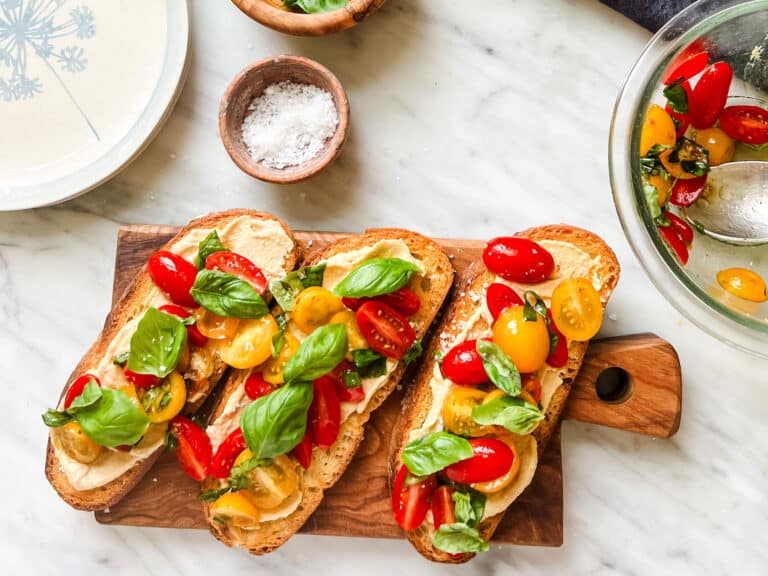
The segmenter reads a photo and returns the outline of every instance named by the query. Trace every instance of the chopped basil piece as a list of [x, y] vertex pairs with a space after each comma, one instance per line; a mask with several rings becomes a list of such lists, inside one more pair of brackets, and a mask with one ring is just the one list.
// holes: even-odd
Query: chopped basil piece
[[416, 360], [423, 354], [422, 339], [417, 339], [409, 349], [403, 357], [403, 361], [407, 364], [409, 364]]
[[198, 272], [195, 282], [190, 292], [193, 299], [205, 309], [220, 316], [238, 318], [250, 319], [261, 318], [270, 312], [267, 305], [259, 293], [247, 282], [233, 275], [217, 270], [209, 270], [205, 269]]
[[281, 313], [275, 316], [278, 327], [278, 332], [272, 336], [271, 345], [271, 356], [276, 359], [284, 347], [286, 340], [285, 334], [287, 329], [287, 321], [285, 313]]
[[275, 299], [282, 309], [287, 312], [292, 311], [295, 303], [295, 299], [302, 290], [314, 286], [322, 286], [323, 277], [326, 265], [322, 263], [317, 265], [303, 268], [289, 273], [283, 278], [278, 280], [274, 280], [269, 283], [269, 289]]
[[271, 462], [271, 460], [267, 458], [259, 458], [253, 457], [236, 466], [231, 469], [228, 481], [230, 489], [235, 491], [249, 488], [249, 483], [247, 475], [253, 468], [269, 466]]
[[455, 506], [454, 510], [456, 521], [463, 523], [471, 527], [477, 527], [483, 517], [486, 499], [485, 495], [475, 490], [469, 489], [470, 490], [466, 492], [458, 490], [454, 490], [452, 497]]
[[645, 196], [646, 202], [651, 218], [654, 219], [658, 218], [662, 212], [659, 203], [659, 196], [656, 187], [648, 183], [643, 183], [643, 191]]
[[381, 377], [387, 373], [387, 364], [386, 357], [371, 349], [352, 350], [353, 361], [362, 379]]
[[413, 263], [397, 258], [373, 258], [365, 261], [353, 269], [335, 288], [333, 292], [336, 296], [356, 298], [373, 297], [393, 292], [407, 284], [413, 273], [422, 272], [420, 268]]
[[448, 432], [435, 432], [409, 442], [403, 451], [402, 459], [411, 474], [418, 476], [427, 476], [441, 470], [450, 465], [473, 456], [472, 445], [464, 438]]
[[460, 522], [450, 524], [442, 524], [432, 537], [432, 545], [436, 548], [451, 554], [471, 553], [488, 551], [489, 547], [488, 543], [482, 539], [477, 529]]
[[54, 428], [62, 426], [74, 420], [74, 416], [64, 411], [59, 411], [52, 409], [48, 409], [42, 416], [43, 421], [46, 426]]
[[362, 386], [362, 380], [359, 372], [355, 371], [346, 371], [343, 375], [343, 379], [344, 385], [348, 388], [356, 388]]
[[187, 329], [177, 317], [161, 312], [155, 308], [149, 308], [139, 322], [136, 331], [131, 338], [127, 366], [131, 371], [141, 374], [150, 374], [163, 378], [173, 371], [178, 363], [185, 348], [187, 340]]
[[686, 172], [695, 176], [699, 177], [703, 176], [708, 173], [710, 169], [707, 163], [702, 161], [696, 160], [682, 160], [680, 163], [682, 169]]
[[214, 253], [222, 251], [228, 251], [221, 241], [216, 230], [214, 229], [199, 243], [197, 256], [195, 262], [196, 267], [200, 270], [205, 268], [206, 261], [207, 257]]
[[685, 81], [685, 78], [680, 78], [664, 88], [663, 93], [673, 111], [679, 114], [688, 114], [688, 99], [687, 94], [682, 85]]
[[530, 290], [525, 292], [523, 297], [524, 303], [524, 312], [523, 317], [525, 321], [535, 322], [537, 319], [537, 315], [542, 317], [546, 322], [547, 318], [547, 310], [546, 305], [539, 295]]
[[[198, 496], [199, 501], [211, 502], [216, 500], [223, 495], [231, 491], [229, 487], [225, 488], [219, 489], [214, 489], [202, 492]], [[218, 521], [222, 521], [216, 518], [214, 519]]]
[[122, 367], [127, 363], [129, 355], [128, 351], [118, 354], [113, 357], [113, 364]]

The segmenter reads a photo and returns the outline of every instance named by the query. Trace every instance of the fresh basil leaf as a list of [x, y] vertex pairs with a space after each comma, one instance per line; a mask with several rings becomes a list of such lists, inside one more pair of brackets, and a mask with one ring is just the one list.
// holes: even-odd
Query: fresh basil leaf
[[303, 341], [294, 354], [287, 362], [283, 373], [285, 382], [308, 382], [327, 374], [341, 362], [346, 354], [348, 345], [346, 327], [342, 324], [334, 323], [316, 329]]
[[492, 342], [482, 339], [478, 339], [476, 345], [476, 349], [482, 360], [484, 369], [492, 382], [500, 389], [511, 396], [515, 396], [519, 395], [522, 389], [522, 383], [519, 371], [514, 363], [499, 346]]
[[380, 377], [387, 373], [387, 364], [386, 357], [371, 349], [352, 350], [352, 355], [353, 361], [358, 370], [360, 377], [364, 379]]
[[347, 6], [349, 0], [283, 0], [283, 5], [289, 8], [298, 10], [308, 14], [310, 14], [333, 11], [341, 9]]
[[196, 267], [200, 270], [205, 268], [206, 261], [207, 257], [214, 253], [222, 251], [228, 251], [221, 241], [217, 231], [214, 229], [199, 243], [198, 252], [195, 262]]
[[199, 501], [212, 502], [224, 495], [232, 490], [228, 487], [220, 489], [214, 489], [206, 491], [201, 492], [198, 496]]
[[132, 401], [124, 391], [107, 388], [101, 388], [101, 397], [97, 402], [78, 409], [75, 414], [76, 419], [87, 436], [100, 445], [110, 447], [135, 444], [143, 437], [150, 424], [149, 419], [144, 411]]
[[313, 388], [310, 382], [299, 382], [286, 384], [267, 395], [259, 398], [247, 406], [242, 413], [240, 423], [246, 443], [256, 458], [269, 458], [287, 453], [300, 443], [304, 436], [306, 429], [307, 413], [313, 399]]
[[345, 387], [350, 388], [356, 388], [362, 386], [362, 380], [359, 372], [355, 371], [348, 371], [343, 374], [343, 380]]
[[658, 216], [652, 219], [656, 225], [660, 227], [670, 227], [671, 223], [665, 212], [661, 212]]
[[525, 321], [529, 321], [533, 322], [537, 321], [537, 315], [542, 317], [546, 322], [547, 318], [547, 308], [542, 298], [532, 290], [528, 290], [523, 294], [524, 308], [523, 317]]
[[465, 524], [470, 527], [477, 527], [483, 517], [486, 499], [485, 495], [475, 490], [470, 490], [466, 492], [458, 490], [454, 490], [452, 497], [454, 504], [454, 510], [456, 521]]
[[661, 208], [659, 204], [659, 198], [657, 188], [650, 183], [644, 182], [643, 185], [643, 190], [646, 202], [651, 218], [654, 219], [661, 215]]
[[695, 176], [699, 177], [703, 176], [709, 172], [710, 168], [706, 162], [698, 160], [682, 160], [680, 163], [682, 169], [686, 172]]
[[680, 78], [664, 88], [663, 93], [669, 104], [671, 109], [678, 114], [688, 114], [688, 99], [687, 94], [682, 85], [685, 81], [685, 78]]
[[443, 360], [444, 356], [443, 352], [438, 349], [436, 349], [434, 353], [434, 356], [438, 364], [438, 365], [442, 365]]
[[274, 280], [269, 283], [269, 289], [276, 301], [284, 311], [289, 312], [293, 310], [296, 298], [303, 289], [315, 286], [322, 286], [323, 277], [326, 265], [325, 262], [314, 266], [300, 268], [300, 269], [289, 273], [283, 278], [278, 280]]
[[51, 409], [48, 409], [42, 416], [43, 421], [46, 426], [54, 428], [62, 426], [74, 420], [74, 416], [64, 411], [59, 411]]
[[416, 360], [423, 354], [422, 339], [417, 339], [409, 349], [403, 357], [403, 361], [407, 364], [409, 364]]
[[207, 310], [219, 316], [248, 319], [261, 318], [270, 312], [267, 305], [259, 293], [247, 282], [231, 274], [215, 270], [204, 269], [199, 272], [190, 293], [195, 301]]
[[102, 390], [93, 378], [88, 381], [80, 395], [79, 395], [73, 399], [67, 411], [73, 414], [78, 410], [92, 405], [99, 401], [102, 396]]
[[393, 292], [404, 286], [415, 272], [421, 272], [420, 268], [413, 263], [397, 258], [376, 258], [365, 261], [353, 269], [336, 287], [333, 292], [336, 296], [356, 298], [373, 297]]
[[274, 317], [278, 326], [278, 332], [272, 336], [271, 345], [271, 354], [273, 358], [277, 358], [286, 343], [286, 339], [285, 335], [287, 328], [287, 321], [285, 313], [281, 313]]
[[134, 372], [141, 374], [152, 374], [158, 377], [163, 378], [172, 372], [178, 363], [185, 348], [187, 340], [187, 329], [177, 317], [161, 312], [155, 308], [149, 308], [139, 322], [137, 328], [130, 341], [130, 351], [127, 364], [128, 368]]
[[408, 443], [403, 451], [402, 459], [411, 474], [418, 476], [426, 476], [439, 471], [450, 465], [473, 456], [473, 450], [471, 444], [466, 439], [448, 432], [435, 432], [422, 437]]
[[450, 524], [442, 524], [434, 534], [432, 540], [432, 545], [436, 548], [448, 553], [454, 554], [484, 552], [489, 550], [489, 545], [481, 537], [477, 529], [460, 522]]
[[512, 432], [523, 435], [531, 432], [539, 421], [544, 420], [544, 415], [538, 407], [520, 398], [506, 397], [497, 398], [487, 403], [476, 406], [472, 409], [472, 419], [480, 425], [500, 425]]
[[113, 358], [113, 364], [122, 367], [127, 363], [129, 356], [129, 352], [127, 351], [120, 354], [115, 355]]

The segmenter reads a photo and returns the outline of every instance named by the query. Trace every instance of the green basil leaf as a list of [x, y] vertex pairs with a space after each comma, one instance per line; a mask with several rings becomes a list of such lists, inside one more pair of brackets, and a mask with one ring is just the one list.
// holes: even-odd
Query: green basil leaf
[[247, 406], [241, 415], [240, 424], [248, 447], [256, 458], [270, 458], [289, 452], [303, 439], [306, 429], [307, 413], [313, 398], [313, 385], [308, 382], [286, 384], [267, 395], [259, 398]]
[[247, 282], [231, 274], [215, 270], [204, 269], [199, 272], [190, 293], [195, 301], [207, 310], [220, 316], [246, 319], [261, 318], [270, 312], [267, 305], [259, 293]]
[[289, 312], [293, 310], [296, 298], [303, 289], [315, 286], [322, 286], [323, 277], [326, 265], [325, 262], [314, 266], [300, 268], [300, 269], [289, 273], [283, 278], [278, 280], [274, 280], [269, 283], [269, 289], [276, 301], [284, 311]]
[[477, 527], [483, 517], [486, 499], [485, 495], [475, 490], [470, 490], [466, 492], [458, 490], [454, 490], [452, 497], [455, 507], [454, 509], [456, 521], [465, 524], [470, 527]]
[[171, 428], [166, 431], [164, 445], [170, 450], [174, 450], [178, 448], [179, 444], [178, 439]]
[[472, 409], [472, 418], [480, 425], [500, 425], [512, 432], [523, 435], [531, 432], [539, 421], [544, 420], [544, 415], [538, 407], [520, 398], [506, 396], [491, 401], [487, 403], [476, 406]]
[[129, 356], [129, 352], [127, 351], [120, 354], [115, 355], [113, 358], [113, 364], [123, 367], [127, 363]]
[[404, 286], [415, 272], [421, 272], [420, 268], [414, 264], [398, 258], [376, 258], [365, 261], [353, 269], [336, 287], [333, 292], [336, 296], [356, 298], [373, 297], [393, 292]]
[[228, 487], [220, 489], [214, 489], [201, 492], [198, 496], [199, 501], [212, 502], [216, 500], [223, 495], [231, 491], [232, 490]]
[[74, 420], [74, 416], [64, 411], [59, 411], [51, 409], [48, 409], [42, 416], [43, 421], [46, 426], [55, 428], [62, 426]]
[[450, 524], [442, 524], [432, 537], [432, 545], [436, 548], [448, 553], [454, 554], [484, 552], [489, 550], [489, 545], [481, 537], [477, 529], [460, 522]]
[[417, 339], [409, 349], [403, 357], [403, 361], [407, 364], [409, 364], [416, 360], [423, 354], [422, 339]]
[[443, 352], [438, 349], [436, 349], [434, 353], [434, 356], [438, 365], [442, 365], [443, 360], [444, 356]]
[[685, 81], [685, 78], [680, 78], [664, 88], [663, 93], [669, 104], [671, 109], [678, 114], [688, 114], [688, 99], [687, 94], [682, 85]]
[[665, 151], [673, 148], [673, 146], [669, 145], [654, 144], [645, 155], [646, 158], [657, 158]]
[[347, 6], [349, 0], [283, 0], [283, 5], [289, 8], [298, 10], [308, 14], [310, 14], [333, 11], [341, 9]]
[[283, 373], [285, 382], [304, 382], [311, 381], [328, 373], [344, 359], [348, 347], [346, 327], [342, 324], [333, 323], [316, 329], [301, 344], [295, 353], [287, 362]]
[[195, 264], [198, 270], [204, 269], [207, 257], [214, 253], [222, 251], [228, 251], [221, 241], [217, 231], [214, 229], [199, 243], [198, 252], [195, 262]]
[[362, 386], [362, 380], [359, 372], [355, 371], [348, 371], [343, 374], [343, 380], [345, 387], [350, 388], [356, 388]]
[[649, 183], [643, 183], [643, 190], [646, 202], [651, 218], [654, 219], [661, 215], [661, 208], [659, 204], [659, 198], [657, 188]]
[[403, 451], [402, 459], [411, 474], [418, 476], [427, 476], [441, 470], [450, 465], [473, 456], [473, 449], [468, 440], [448, 432], [435, 432], [422, 437], [408, 443]]
[[285, 314], [281, 313], [274, 317], [278, 325], [278, 332], [272, 336], [271, 345], [271, 354], [273, 358], [277, 358], [286, 343], [286, 339], [285, 335], [287, 328], [287, 319]]
[[152, 374], [158, 377], [163, 378], [172, 372], [178, 363], [184, 350], [187, 340], [187, 329], [175, 316], [163, 313], [155, 308], [149, 308], [139, 322], [136, 331], [131, 338], [129, 355], [127, 365], [130, 370], [142, 374]]
[[524, 308], [523, 316], [524, 321], [537, 322], [537, 315], [542, 317], [547, 322], [547, 308], [542, 298], [532, 290], [528, 290], [523, 294]]
[[353, 362], [357, 368], [361, 378], [374, 378], [382, 376], [387, 373], [387, 366], [386, 357], [371, 349], [361, 349], [352, 351]]
[[74, 398], [67, 410], [74, 414], [79, 409], [87, 407], [99, 401], [102, 396], [102, 390], [93, 378], [88, 381], [80, 395]]
[[499, 346], [492, 342], [478, 338], [476, 345], [476, 349], [482, 360], [486, 372], [491, 381], [500, 389], [511, 396], [515, 396], [519, 395], [522, 389], [522, 383], [520, 374], [517, 368], [513, 362]]
[[698, 160], [682, 160], [680, 163], [682, 169], [686, 172], [693, 175], [699, 177], [703, 176], [709, 172], [710, 168], [706, 162]]
[[150, 423], [146, 413], [132, 401], [130, 397], [124, 392], [102, 387], [99, 401], [77, 410], [75, 417], [87, 436], [100, 445], [110, 447], [135, 444], [143, 437]]

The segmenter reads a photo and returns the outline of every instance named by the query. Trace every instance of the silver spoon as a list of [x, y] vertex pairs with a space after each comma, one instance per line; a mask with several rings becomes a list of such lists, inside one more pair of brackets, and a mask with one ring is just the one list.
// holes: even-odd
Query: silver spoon
[[740, 245], [755, 245], [768, 243], [768, 161], [738, 161], [712, 167], [708, 175], [705, 190], [697, 200], [683, 211], [687, 219], [701, 232], [723, 242]]

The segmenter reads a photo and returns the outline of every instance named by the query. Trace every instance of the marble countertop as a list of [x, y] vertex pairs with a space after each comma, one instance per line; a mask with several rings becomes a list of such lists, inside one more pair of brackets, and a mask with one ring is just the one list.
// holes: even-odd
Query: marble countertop
[[[246, 18], [228, 2], [193, 2], [192, 66], [187, 84], [170, 121], [143, 155], [114, 180], [80, 198], [52, 208], [0, 215], [0, 363], [3, 367], [4, 416], [0, 422], [0, 456], [8, 470], [1, 478], [5, 521], [0, 524], [0, 549], [4, 574], [96, 573], [219, 574], [372, 574], [464, 572], [546, 574], [764, 574], [768, 566], [768, 450], [768, 363], [728, 348], [683, 319], [650, 284], [623, 236], [614, 209], [608, 181], [607, 142], [613, 102], [624, 77], [650, 34], [594, 0], [486, 0], [479, 12], [472, 3], [392, 0], [369, 21], [351, 31], [321, 39], [298, 39], [277, 34]], [[231, 207], [252, 207], [274, 212], [296, 229], [358, 231], [370, 226], [396, 225], [435, 235], [486, 238], [543, 223], [566, 222], [594, 229], [614, 247], [624, 267], [601, 336], [653, 332], [671, 341], [679, 352], [684, 372], [684, 409], [679, 433], [671, 440], [659, 440], [584, 424], [564, 423], [565, 544], [559, 549], [494, 546], [469, 567], [452, 568], [426, 563], [403, 541], [297, 536], [277, 552], [259, 559], [225, 548], [204, 532], [100, 526], [90, 514], [73, 511], [58, 498], [42, 474], [47, 433], [38, 416], [54, 401], [70, 371], [99, 330], [109, 307], [117, 227], [126, 223], [180, 224], [201, 213]], [[260, 183], [239, 172], [219, 141], [216, 116], [219, 99], [233, 74], [255, 59], [278, 53], [304, 54], [330, 67], [345, 85], [352, 104], [351, 134], [341, 157], [325, 173], [306, 183], [285, 187]]]

